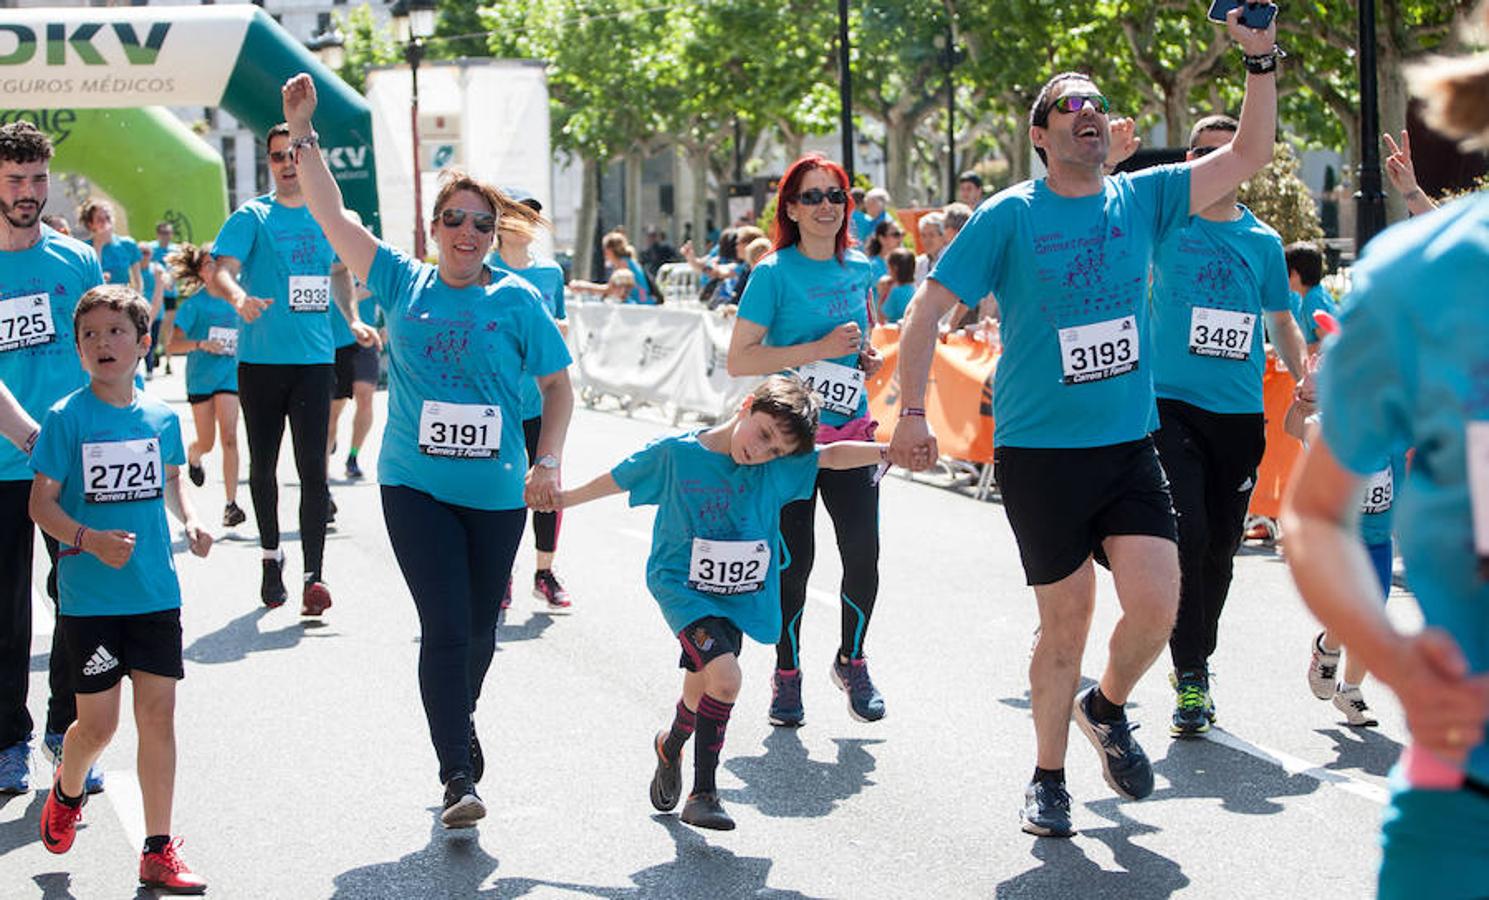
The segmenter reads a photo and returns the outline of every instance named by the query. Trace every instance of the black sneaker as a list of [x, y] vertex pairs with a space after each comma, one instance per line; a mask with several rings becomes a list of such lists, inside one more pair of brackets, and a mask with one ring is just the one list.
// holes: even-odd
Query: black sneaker
[[282, 559], [266, 559], [262, 561], [261, 601], [268, 608], [276, 608], [284, 604], [287, 599], [287, 593], [282, 576]]
[[246, 515], [242, 509], [235, 503], [228, 503], [225, 507], [223, 517], [223, 525], [226, 527], [234, 527], [243, 523], [246, 521]]
[[477, 793], [473, 781], [469, 775], [457, 774], [445, 785], [441, 822], [448, 829], [465, 828], [472, 827], [487, 814], [485, 805]]
[[193, 464], [188, 462], [188, 474], [191, 481], [194, 485], [200, 487], [204, 485], [205, 481], [205, 472], [203, 466], [199, 463]]
[[359, 480], [364, 477], [364, 473], [360, 466], [356, 456], [348, 456], [345, 465], [345, 475], [348, 480]]
[[1030, 834], [1047, 837], [1069, 837], [1075, 835], [1070, 816], [1071, 798], [1062, 783], [1043, 780], [1034, 780], [1026, 788], [1024, 806], [1020, 813], [1022, 831]]
[[735, 823], [722, 806], [716, 793], [708, 790], [690, 795], [680, 815], [681, 821], [696, 827], [714, 830], [726, 831], [735, 829]]
[[470, 747], [469, 752], [472, 769], [472, 781], [476, 783], [480, 782], [484, 774], [485, 763], [482, 749], [475, 724], [472, 718], [470, 730]]
[[328, 492], [327, 499], [327, 508], [325, 520], [326, 524], [334, 524], [338, 510], [337, 506], [334, 500]]
[[680, 798], [681, 784], [680, 758], [676, 760], [667, 760], [663, 746], [667, 731], [657, 733], [654, 739], [654, 748], [657, 758], [657, 765], [650, 787], [650, 799], [654, 808], [661, 812], [669, 812], [675, 808]]
[[1199, 737], [1210, 730], [1213, 716], [1208, 687], [1202, 675], [1194, 671], [1186, 671], [1173, 676], [1176, 701], [1171, 723], [1171, 735], [1180, 738]]
[[1126, 717], [1110, 722], [1095, 719], [1090, 710], [1090, 702], [1098, 686], [1093, 685], [1076, 696], [1073, 711], [1075, 722], [1098, 752], [1106, 782], [1119, 795], [1130, 800], [1139, 800], [1152, 793], [1154, 781], [1151, 763], [1131, 735], [1137, 726], [1128, 722]]

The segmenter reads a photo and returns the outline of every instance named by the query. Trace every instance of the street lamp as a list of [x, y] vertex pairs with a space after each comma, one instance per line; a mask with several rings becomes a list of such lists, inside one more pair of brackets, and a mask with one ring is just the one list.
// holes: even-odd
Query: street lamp
[[422, 202], [419, 121], [418, 69], [425, 51], [424, 40], [434, 34], [437, 0], [398, 0], [391, 10], [391, 14], [395, 37], [404, 47], [404, 56], [411, 69], [411, 126], [413, 158], [414, 256], [421, 261], [425, 256], [425, 230], [422, 217]]
[[839, 41], [840, 113], [841, 142], [843, 158], [842, 162], [851, 184], [855, 175], [852, 97], [851, 47], [849, 41], [848, 13], [849, 7], [848, 0], [839, 0], [838, 8], [839, 26]]
[[1361, 158], [1356, 199], [1356, 240], [1355, 253], [1357, 259], [1370, 239], [1385, 227], [1386, 214], [1380, 162], [1380, 134], [1378, 96], [1376, 75], [1377, 45], [1375, 10], [1375, 0], [1362, 0], [1358, 4], [1358, 18], [1360, 98]]
[[953, 69], [963, 59], [963, 55], [956, 47], [952, 23], [948, 21], [945, 34], [933, 36], [932, 44], [938, 51], [945, 74], [947, 125], [947, 192], [948, 202], [955, 201], [957, 194], [957, 168], [955, 152], [955, 118], [956, 108]]
[[335, 29], [315, 35], [306, 42], [307, 49], [311, 50], [326, 67], [338, 73], [345, 61], [344, 42], [344, 36]]

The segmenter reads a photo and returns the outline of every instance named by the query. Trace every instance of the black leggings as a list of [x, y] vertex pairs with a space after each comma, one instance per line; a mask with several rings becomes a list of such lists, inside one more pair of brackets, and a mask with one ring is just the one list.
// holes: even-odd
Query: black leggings
[[[0, 750], [26, 739], [34, 727], [27, 705], [30, 675], [30, 652], [32, 637], [32, 566], [36, 529], [29, 516], [28, 507], [32, 481], [0, 481], [0, 578]], [[46, 732], [64, 732], [76, 717], [75, 700], [62, 628], [54, 628], [49, 663], [49, 698]], [[55, 539], [42, 534], [51, 563], [46, 590], [55, 607], [57, 600], [56, 568], [59, 546]]]
[[[562, 510], [554, 512], [533, 512], [532, 519], [536, 551], [550, 553], [556, 552], [558, 534], [562, 520]], [[541, 429], [541, 416], [524, 420], [523, 425], [526, 447], [530, 466], [537, 456], [537, 450]]]
[[1265, 423], [1263, 414], [1216, 414], [1177, 400], [1159, 399], [1160, 427], [1153, 438], [1168, 479], [1177, 518], [1181, 585], [1178, 615], [1170, 640], [1171, 659], [1177, 671], [1205, 671], [1217, 644], [1219, 621], [1232, 579], [1234, 556], [1240, 544], [1257, 470], [1265, 447]]
[[262, 548], [273, 551], [280, 544], [277, 467], [286, 418], [289, 423], [300, 486], [299, 524], [306, 580], [321, 580], [329, 494], [327, 484], [327, 434], [335, 378], [333, 364], [279, 365], [239, 363], [239, 395], [250, 457], [250, 490]]
[[786, 670], [799, 668], [800, 625], [806, 602], [807, 583], [814, 562], [816, 497], [819, 492], [835, 528], [842, 565], [840, 654], [850, 659], [862, 657], [866, 630], [875, 605], [879, 582], [878, 486], [873, 482], [876, 466], [848, 470], [819, 472], [813, 497], [788, 504], [781, 510], [781, 533], [787, 550], [781, 573], [782, 634], [777, 646], [777, 667]]
[[447, 504], [413, 488], [384, 485], [381, 490], [385, 521], [392, 546], [422, 623], [418, 670], [421, 693], [442, 784], [456, 774], [471, 772], [470, 743], [471, 719], [495, 650], [499, 607], [525, 523], [526, 509], [489, 511]]

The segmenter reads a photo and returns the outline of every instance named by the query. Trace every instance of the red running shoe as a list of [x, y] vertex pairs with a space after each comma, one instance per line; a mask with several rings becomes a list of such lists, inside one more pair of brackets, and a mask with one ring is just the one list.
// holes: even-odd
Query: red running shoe
[[87, 796], [85, 792], [78, 807], [71, 807], [59, 802], [59, 772], [45, 800], [40, 819], [40, 835], [45, 849], [54, 854], [64, 854], [71, 848], [76, 836], [76, 827], [82, 816], [82, 806], [86, 804]]
[[320, 616], [324, 611], [332, 606], [333, 602], [328, 588], [323, 582], [313, 581], [305, 584], [302, 599], [302, 616]]
[[141, 857], [139, 881], [144, 886], [167, 894], [204, 894], [207, 887], [206, 880], [192, 872], [177, 852], [182, 840], [175, 838], [161, 852], [144, 852]]
[[503, 598], [500, 603], [499, 609], [504, 611], [510, 608], [513, 602], [512, 585], [511, 579], [509, 578]]

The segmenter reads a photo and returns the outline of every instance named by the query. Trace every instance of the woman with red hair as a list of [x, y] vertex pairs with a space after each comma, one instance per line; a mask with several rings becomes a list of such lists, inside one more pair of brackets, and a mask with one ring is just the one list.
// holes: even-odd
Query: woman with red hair
[[[873, 279], [867, 257], [849, 248], [852, 205], [847, 174], [840, 165], [814, 153], [798, 159], [788, 170], [780, 186], [773, 230], [774, 250], [755, 266], [740, 302], [727, 362], [730, 375], [761, 376], [794, 369], [823, 399], [818, 443], [873, 439], [876, 426], [868, 413], [864, 378], [881, 364], [867, 340]], [[804, 722], [799, 661], [799, 636], [808, 578], [813, 564], [816, 493], [820, 493], [836, 530], [842, 565], [842, 639], [831, 673], [834, 683], [848, 694], [850, 714], [864, 722], [884, 717], [884, 701], [870, 679], [862, 648], [878, 590], [878, 493], [876, 468], [870, 466], [858, 469], [820, 472], [813, 497], [786, 505], [781, 512], [781, 531], [787, 555], [781, 574], [782, 631], [778, 646], [770, 718], [774, 725], [799, 726]]]

